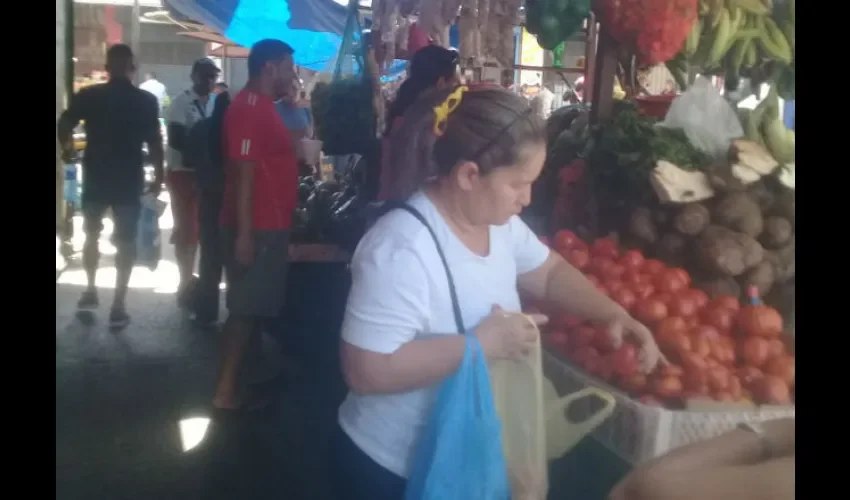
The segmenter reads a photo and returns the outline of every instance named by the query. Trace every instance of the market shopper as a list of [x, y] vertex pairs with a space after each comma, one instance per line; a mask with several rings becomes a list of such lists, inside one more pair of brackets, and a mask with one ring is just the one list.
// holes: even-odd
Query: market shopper
[[[343, 372], [350, 391], [339, 411], [339, 425], [331, 443], [332, 476], [340, 499], [401, 500], [414, 448], [430, 412], [435, 386], [458, 367], [466, 345], [456, 326], [450, 289], [456, 290], [457, 306], [470, 335], [476, 335], [488, 358], [512, 358], [527, 349], [537, 334], [524, 317], [503, 312], [520, 310], [518, 288], [535, 298], [547, 300], [567, 313], [607, 325], [616, 343], [627, 333], [641, 344], [641, 368], [648, 372], [662, 359], [650, 332], [555, 252], [549, 251], [517, 215], [530, 201], [530, 187], [540, 174], [546, 155], [544, 122], [532, 114], [526, 99], [498, 87], [460, 87], [427, 93], [406, 112], [404, 123], [394, 132], [388, 158], [391, 164], [409, 163], [420, 176], [411, 191], [398, 193], [430, 225], [430, 229], [408, 211], [397, 208], [380, 218], [361, 240], [351, 262], [352, 284], [342, 329], [341, 355]], [[453, 279], [450, 283], [438, 248], [442, 250]]]
[[313, 123], [311, 111], [300, 103], [300, 85], [296, 78], [281, 100], [276, 103], [277, 109], [293, 140], [298, 141], [301, 139], [313, 139]]
[[389, 146], [393, 131], [401, 125], [406, 110], [425, 92], [432, 89], [443, 89], [452, 87], [459, 82], [459, 56], [456, 51], [433, 45], [429, 45], [417, 51], [411, 59], [408, 77], [399, 88], [395, 98], [391, 104], [386, 119], [387, 125], [383, 135], [383, 149], [378, 200], [384, 200], [398, 198], [396, 191], [409, 189], [411, 178], [415, 175], [406, 162], [395, 164], [388, 160]]
[[771, 420], [760, 425], [746, 425], [716, 438], [681, 447], [639, 466], [617, 485], [609, 497], [610, 500], [792, 500], [795, 496], [795, 418]]
[[83, 161], [84, 181], [82, 195], [82, 208], [86, 238], [83, 250], [83, 264], [86, 272], [87, 286], [78, 303], [79, 310], [94, 310], [100, 305], [96, 287], [96, 277], [100, 256], [98, 243], [103, 227], [102, 220], [108, 209], [112, 209], [114, 227], [113, 238], [117, 250], [115, 258], [116, 280], [114, 297], [109, 317], [110, 326], [117, 328], [125, 326], [131, 321], [124, 303], [136, 253], [136, 231], [141, 208], [140, 200], [144, 187], [143, 153], [141, 145], [146, 144], [156, 173], [150, 191], [158, 195], [163, 179], [163, 143], [158, 118], [159, 110], [156, 97], [134, 86], [132, 81], [136, 68], [133, 54], [129, 46], [117, 43], [107, 50], [106, 68], [109, 75], [108, 82], [85, 87], [72, 98], [68, 109], [61, 115], [58, 125], [59, 140], [66, 151], [73, 151], [73, 130], [80, 121], [84, 121], [87, 141]]
[[236, 398], [237, 378], [249, 341], [258, 336], [263, 321], [278, 317], [283, 304], [287, 270], [289, 230], [297, 199], [297, 160], [289, 134], [275, 107], [275, 103], [290, 87], [295, 76], [292, 47], [280, 41], [268, 39], [257, 42], [251, 49], [248, 60], [249, 80], [245, 88], [234, 97], [226, 112], [223, 131], [226, 155], [225, 189], [220, 221], [223, 234], [227, 280], [227, 304], [229, 315], [223, 328], [222, 357], [213, 405], [220, 409], [237, 409], [241, 404]]
[[198, 237], [198, 195], [196, 177], [197, 165], [190, 165], [184, 157], [200, 156], [186, 150], [191, 147], [195, 147], [188, 139], [192, 127], [212, 114], [214, 103], [213, 87], [220, 71], [211, 59], [203, 58], [194, 62], [191, 72], [192, 87], [178, 94], [173, 100], [168, 110], [167, 125], [169, 143], [168, 151], [166, 184], [169, 191], [174, 224], [171, 240], [175, 247], [175, 255], [179, 276], [179, 282], [177, 294], [178, 303], [185, 307], [191, 306], [196, 285], [194, 271]]

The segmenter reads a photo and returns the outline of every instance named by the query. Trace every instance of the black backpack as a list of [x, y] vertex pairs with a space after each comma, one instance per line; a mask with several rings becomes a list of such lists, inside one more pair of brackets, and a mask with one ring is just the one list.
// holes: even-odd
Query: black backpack
[[[187, 133], [182, 154], [184, 166], [195, 171], [197, 181], [200, 187], [211, 187], [220, 185], [224, 179], [224, 170], [222, 158], [222, 145], [221, 132], [224, 112], [229, 104], [229, 100], [224, 100], [216, 103], [216, 109], [211, 116], [204, 118], [193, 125]], [[225, 108], [219, 110], [221, 106]]]

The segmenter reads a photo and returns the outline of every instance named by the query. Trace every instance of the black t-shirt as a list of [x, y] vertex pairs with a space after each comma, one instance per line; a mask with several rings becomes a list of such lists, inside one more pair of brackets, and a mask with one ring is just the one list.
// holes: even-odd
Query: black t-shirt
[[144, 185], [143, 156], [142, 145], [162, 141], [158, 116], [158, 103], [155, 96], [134, 86], [128, 79], [113, 79], [106, 83], [87, 87], [76, 94], [61, 119], [67, 125], [74, 126], [82, 120], [85, 127], [87, 141], [83, 163], [83, 199], [117, 203], [138, 198], [142, 193]]

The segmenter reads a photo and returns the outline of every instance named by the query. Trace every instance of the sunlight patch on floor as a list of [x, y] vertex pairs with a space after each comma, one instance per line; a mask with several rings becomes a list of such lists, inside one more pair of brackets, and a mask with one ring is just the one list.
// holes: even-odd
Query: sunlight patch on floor
[[204, 440], [210, 424], [210, 419], [202, 417], [195, 417], [181, 420], [179, 424], [181, 443], [183, 452], [187, 452], [198, 446]]

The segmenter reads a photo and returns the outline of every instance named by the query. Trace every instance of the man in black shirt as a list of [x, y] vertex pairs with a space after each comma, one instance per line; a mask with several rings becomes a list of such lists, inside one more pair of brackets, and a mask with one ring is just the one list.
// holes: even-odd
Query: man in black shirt
[[79, 300], [78, 310], [95, 310], [99, 304], [95, 280], [99, 257], [98, 241], [102, 228], [102, 219], [107, 209], [112, 208], [114, 227], [113, 240], [117, 246], [115, 295], [109, 318], [111, 327], [119, 328], [127, 325], [130, 319], [125, 308], [125, 298], [136, 252], [136, 234], [144, 185], [143, 155], [142, 146], [146, 142], [155, 170], [155, 180], [150, 190], [158, 195], [163, 181], [163, 145], [158, 116], [158, 102], [153, 95], [134, 86], [132, 79], [136, 69], [133, 55], [129, 45], [118, 44], [108, 48], [106, 66], [110, 79], [105, 83], [87, 87], [76, 94], [59, 120], [58, 131], [60, 141], [64, 148], [71, 147], [73, 130], [80, 121], [84, 121], [87, 141], [83, 162], [84, 176], [82, 202], [86, 239], [83, 251], [83, 263], [87, 275], [88, 287]]

